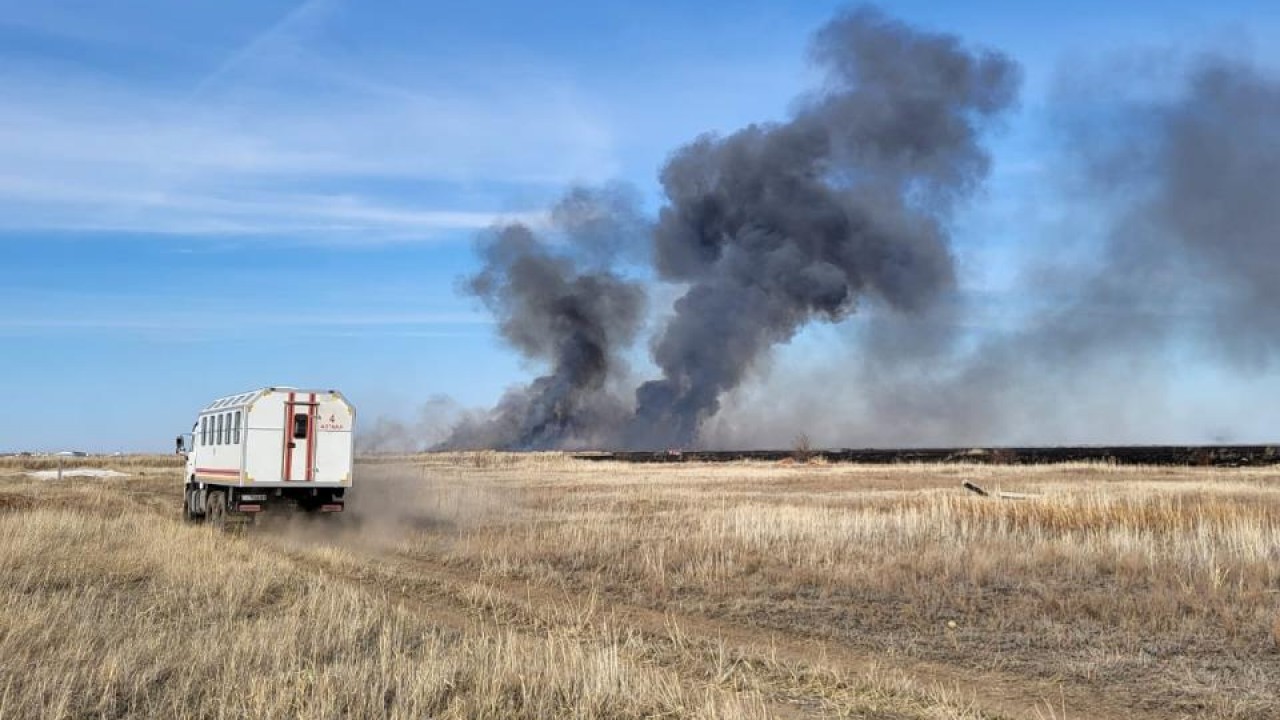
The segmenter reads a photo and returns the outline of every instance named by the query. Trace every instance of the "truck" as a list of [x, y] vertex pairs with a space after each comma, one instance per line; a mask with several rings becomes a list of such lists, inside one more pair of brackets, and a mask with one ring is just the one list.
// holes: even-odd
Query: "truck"
[[219, 397], [200, 410], [190, 433], [178, 436], [176, 451], [185, 456], [183, 518], [191, 522], [204, 522], [219, 528], [255, 523], [261, 514], [295, 514], [322, 515], [343, 512], [353, 476], [355, 409], [339, 391], [276, 386]]

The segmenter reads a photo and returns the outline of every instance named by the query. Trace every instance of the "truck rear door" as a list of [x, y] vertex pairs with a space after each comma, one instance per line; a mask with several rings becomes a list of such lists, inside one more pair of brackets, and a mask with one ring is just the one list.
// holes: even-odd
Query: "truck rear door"
[[316, 410], [317, 406], [315, 393], [291, 393], [285, 403], [283, 463], [281, 478], [285, 481], [314, 481], [315, 477], [314, 463], [315, 458]]

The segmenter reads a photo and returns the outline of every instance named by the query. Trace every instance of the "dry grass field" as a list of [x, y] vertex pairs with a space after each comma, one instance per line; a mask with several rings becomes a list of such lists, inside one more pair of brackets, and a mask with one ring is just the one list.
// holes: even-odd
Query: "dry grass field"
[[[131, 477], [48, 481], [25, 476], [31, 461], [0, 460], [0, 717], [329, 718], [769, 718], [1280, 718], [1280, 471], [1269, 469], [965, 466], [744, 464], [645, 466], [579, 461], [558, 454], [471, 453], [385, 458], [360, 464], [348, 514], [335, 522], [274, 521], [234, 535], [179, 522], [180, 471], [169, 458], [123, 458], [104, 463]], [[963, 480], [1035, 496], [1016, 500], [970, 495], [959, 488]]]

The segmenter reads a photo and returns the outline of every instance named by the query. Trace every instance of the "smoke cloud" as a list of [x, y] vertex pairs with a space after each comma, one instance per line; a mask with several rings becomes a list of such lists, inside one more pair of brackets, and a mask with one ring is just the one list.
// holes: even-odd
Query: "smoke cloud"
[[378, 417], [370, 423], [359, 423], [355, 443], [357, 452], [363, 454], [385, 454], [422, 452], [440, 444], [448, 439], [460, 423], [474, 421], [475, 412], [465, 409], [450, 397], [443, 395], [434, 395], [418, 408], [417, 415], [412, 421], [406, 421], [387, 416]]
[[646, 296], [642, 285], [601, 267], [617, 256], [623, 242], [645, 232], [646, 225], [635, 205], [634, 195], [621, 186], [601, 189], [578, 188], [570, 191], [551, 213], [551, 229], [562, 243], [557, 247], [523, 223], [499, 227], [477, 242], [483, 268], [464, 282], [464, 290], [480, 299], [495, 317], [502, 337], [527, 359], [548, 365], [552, 370], [526, 386], [509, 390], [490, 414], [460, 422], [445, 443], [448, 447], [514, 449], [581, 447], [609, 443], [630, 412], [609, 384], [626, 372], [620, 352], [633, 343], [642, 323]]
[[[840, 445], [940, 445], [1215, 442], [1268, 439], [1257, 431], [1265, 403], [1244, 395], [1221, 394], [1196, 412], [1186, 410], [1188, 387], [1210, 367], [1241, 389], [1274, 365], [1280, 340], [1280, 288], [1270, 280], [1280, 269], [1280, 80], [1244, 60], [1204, 55], [1171, 70], [1164, 57], [1157, 78], [1141, 67], [1110, 62], [1095, 73], [1073, 67], [1051, 109], [1063, 151], [1054, 167], [1066, 181], [1045, 193], [1051, 203], [1078, 209], [1072, 230], [1024, 238], [1036, 248], [1013, 293], [1026, 314], [1010, 324], [992, 327], [990, 300], [949, 298], [913, 317], [874, 312], [840, 345], [826, 351], [846, 362], [778, 374], [733, 397], [710, 428], [705, 441], [718, 445], [776, 445], [803, 428], [818, 442]], [[775, 399], [769, 413], [752, 412], [766, 397]]]
[[967, 50], [956, 37], [920, 32], [867, 8], [838, 16], [816, 35], [812, 57], [828, 76], [825, 91], [803, 100], [792, 121], [774, 125], [755, 125], [724, 138], [705, 136], [676, 152], [660, 177], [668, 203], [661, 211], [655, 234], [656, 265], [661, 278], [690, 286], [675, 304], [675, 316], [654, 343], [653, 355], [664, 376], [637, 389], [637, 414], [627, 441], [634, 446], [687, 446], [695, 442], [701, 424], [718, 411], [722, 394], [738, 386], [762, 355], [815, 319], [836, 323], [855, 311], [861, 298], [870, 296], [901, 312], [920, 312], [955, 283], [945, 223], [952, 205], [969, 194], [988, 170], [989, 159], [979, 140], [980, 129], [1014, 101], [1019, 77], [1017, 65], [997, 52]]
[[1122, 188], [1138, 198], [1131, 209], [1122, 215], [1111, 251], [1121, 270], [1141, 271], [1129, 293], [1145, 295], [1147, 303], [1185, 304], [1202, 313], [1187, 330], [1197, 334], [1225, 360], [1242, 368], [1261, 368], [1272, 362], [1280, 340], [1280, 285], [1275, 281], [1280, 267], [1280, 83], [1244, 61], [1208, 56], [1192, 64], [1181, 95], [1171, 101], [1132, 109], [1133, 129], [1129, 134], [1148, 138], [1136, 150], [1108, 152], [1093, 160], [1094, 179], [1101, 189]]
[[[798, 98], [787, 121], [752, 125], [728, 135], [704, 135], [677, 149], [660, 172], [661, 203], [651, 222], [633, 192], [620, 186], [573, 189], [552, 211], [547, 229], [515, 224], [497, 228], [478, 243], [483, 268], [464, 285], [493, 312], [504, 340], [548, 373], [506, 394], [495, 409], [458, 422], [446, 445], [502, 448], [784, 446], [800, 432], [831, 446], [1195, 441], [1169, 418], [1167, 399], [1175, 365], [1194, 355], [1245, 377], [1273, 366], [1280, 343], [1280, 125], [1280, 81], [1249, 62], [1210, 55], [1161, 73], [1167, 91], [1136, 100], [1125, 93], [1160, 84], [1124, 68], [1107, 67], [1096, 76], [1074, 66], [1049, 115], [1064, 150], [1040, 199], [1080, 211], [1069, 228], [1019, 227], [1030, 258], [1013, 295], [1017, 308], [993, 326], [994, 301], [961, 293], [950, 235], [955, 211], [971, 199], [991, 170], [984, 136], [1017, 101], [1020, 67], [999, 52], [967, 46], [956, 37], [919, 30], [865, 7], [839, 14], [814, 36], [810, 57], [826, 78], [820, 90]], [[623, 359], [640, 338], [650, 286], [616, 269], [652, 262], [652, 273], [677, 299], [647, 345], [659, 376], [636, 385]], [[840, 327], [817, 355], [831, 359], [802, 369], [769, 367], [776, 350], [816, 323]]]
[[[1074, 89], [1061, 100], [1065, 145], [1074, 149], [1084, 201], [1105, 219], [1092, 264], [1060, 265], [1032, 276], [1038, 286], [1025, 289], [1046, 308], [1016, 333], [987, 340], [956, 386], [947, 390], [953, 408], [945, 414], [990, 432], [994, 421], [1032, 428], [1059, 441], [1205, 441], [1221, 439], [1217, 430], [1171, 425], [1169, 401], [1178, 363], [1189, 356], [1242, 377], [1270, 366], [1280, 345], [1280, 291], [1270, 279], [1280, 268], [1280, 206], [1275, 201], [1280, 174], [1280, 83], [1243, 61], [1204, 56], [1186, 64], [1168, 98], [1145, 101]], [[984, 408], [988, 422], [978, 426], [957, 407]], [[1151, 86], [1148, 77], [1121, 74], [1130, 89]], [[1221, 404], [1229, 409], [1238, 403], [1224, 396]]]

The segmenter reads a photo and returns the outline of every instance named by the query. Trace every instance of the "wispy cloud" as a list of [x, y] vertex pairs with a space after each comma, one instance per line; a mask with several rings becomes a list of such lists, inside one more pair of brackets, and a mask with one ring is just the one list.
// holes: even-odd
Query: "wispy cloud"
[[197, 83], [192, 94], [199, 95], [209, 88], [215, 87], [224, 79], [233, 78], [243, 70], [252, 71], [252, 66], [271, 53], [278, 52], [282, 47], [297, 47], [304, 41], [307, 34], [323, 21], [338, 6], [338, 0], [304, 0], [288, 11], [284, 16], [256, 35], [248, 42], [234, 50], [216, 68]]
[[317, 241], [355, 235], [373, 232], [381, 240], [430, 238], [443, 231], [484, 229], [498, 222], [516, 221], [537, 224], [543, 221], [543, 212], [495, 212], [452, 210], [426, 210], [382, 204], [378, 199], [354, 195], [265, 193], [261, 199], [248, 199], [220, 191], [193, 192], [188, 189], [98, 186], [70, 179], [60, 182], [0, 175], [0, 208], [7, 203], [21, 204], [21, 211], [0, 214], [0, 231], [43, 230], [198, 235], [297, 235], [311, 232]]
[[265, 314], [243, 311], [214, 316], [197, 313], [153, 313], [128, 315], [106, 314], [56, 315], [26, 318], [0, 318], [0, 335], [11, 336], [45, 335], [63, 333], [82, 335], [85, 331], [124, 332], [180, 331], [185, 332], [232, 332], [240, 334], [263, 330], [289, 329], [291, 335], [303, 332], [317, 332], [368, 335], [448, 336], [478, 330], [492, 324], [487, 316], [476, 313], [454, 312], [398, 313], [332, 313]]
[[97, 74], [34, 57], [0, 75], [0, 229], [157, 232], [181, 234], [232, 233], [351, 235], [367, 239], [430, 237], [449, 230], [471, 230], [539, 205], [554, 188], [573, 180], [599, 180], [615, 172], [612, 135], [570, 83], [552, 75], [495, 69], [482, 93], [461, 82], [440, 82], [398, 67], [372, 66], [330, 53], [310, 36], [324, 22], [332, 0], [312, 0], [299, 5], [185, 86]]

